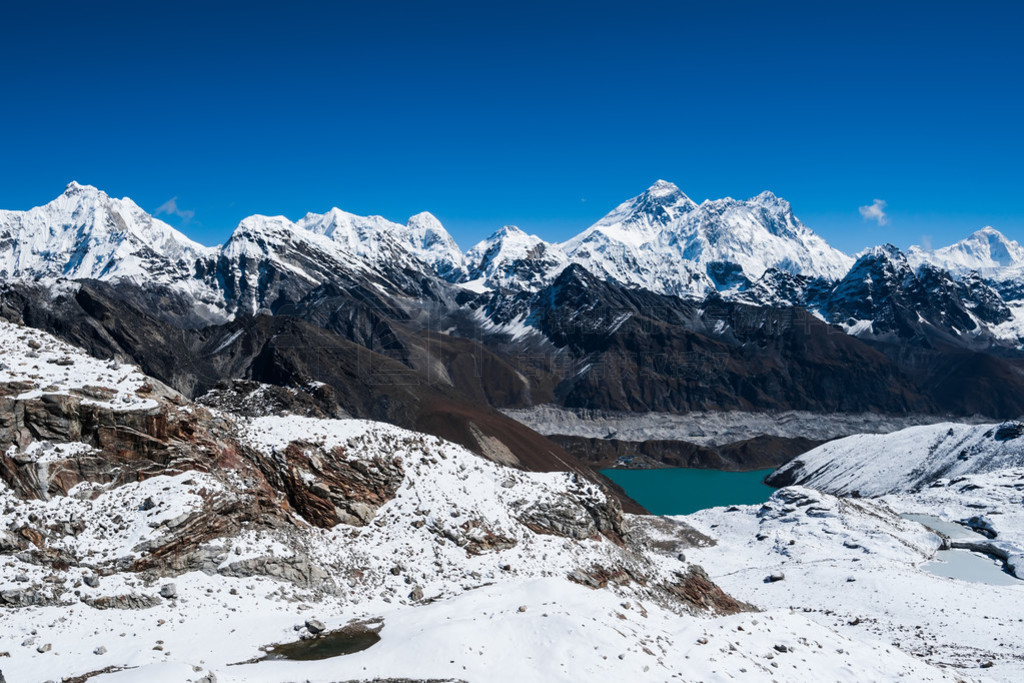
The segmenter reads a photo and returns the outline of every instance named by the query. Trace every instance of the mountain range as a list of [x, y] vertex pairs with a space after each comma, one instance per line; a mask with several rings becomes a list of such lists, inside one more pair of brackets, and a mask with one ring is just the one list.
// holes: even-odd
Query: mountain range
[[[116, 199], [93, 187], [72, 182], [56, 200], [28, 211], [0, 211], [0, 272], [7, 280], [97, 280], [169, 288], [211, 307], [209, 315], [223, 319], [276, 307], [295, 295], [333, 281], [366, 280], [381, 289], [419, 298], [423, 276], [457, 285], [459, 292], [536, 292], [551, 284], [569, 265], [578, 265], [598, 278], [631, 288], [696, 300], [715, 295], [757, 305], [801, 305], [857, 334], [890, 332], [891, 324], [874, 325], [876, 314], [885, 315], [878, 290], [910, 290], [916, 286], [954, 288], [967, 313], [960, 326], [924, 321], [955, 333], [1017, 341], [1016, 308], [1016, 284], [1024, 275], [1024, 247], [988, 226], [953, 245], [932, 251], [915, 246], [904, 253], [888, 244], [851, 257], [834, 248], [799, 221], [788, 202], [767, 191], [748, 200], [720, 199], [695, 203], [671, 183], [659, 180], [643, 193], [621, 204], [593, 225], [563, 243], [552, 243], [507, 225], [464, 253], [434, 215], [423, 211], [402, 225], [377, 216], [358, 216], [335, 208], [323, 214], [309, 213], [295, 222], [281, 216], [253, 216], [243, 219], [221, 247], [204, 247], [146, 212], [128, 198]], [[846, 301], [868, 287], [870, 300]]]
[[901, 415], [980, 415], [1002, 418], [1024, 415], [1024, 247], [988, 227], [951, 246], [934, 250], [883, 245], [849, 257], [800, 223], [789, 203], [767, 191], [748, 200], [722, 199], [696, 203], [672, 184], [660, 180], [566, 242], [552, 243], [508, 225], [464, 253], [434, 215], [420, 212], [403, 224], [335, 209], [293, 221], [281, 216], [249, 216], [216, 248], [198, 244], [127, 199], [115, 199], [93, 187], [72, 182], [55, 201], [26, 211], [0, 211], [0, 316], [51, 332], [100, 356], [130, 361], [193, 399], [215, 390], [241, 400], [238, 380], [285, 386], [326, 414], [378, 419], [443, 436], [475, 450], [539, 469], [588, 468], [558, 445], [500, 412], [550, 404], [577, 411], [657, 412], [793, 410]]

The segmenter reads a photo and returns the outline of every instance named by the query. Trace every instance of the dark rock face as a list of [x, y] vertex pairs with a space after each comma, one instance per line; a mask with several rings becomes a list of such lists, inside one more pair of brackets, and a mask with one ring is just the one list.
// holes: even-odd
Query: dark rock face
[[984, 323], [997, 324], [1010, 318], [1010, 312], [997, 293], [976, 277], [958, 283], [945, 271], [926, 265], [915, 271], [901, 252], [892, 246], [878, 248], [862, 256], [843, 279], [816, 304], [832, 322], [857, 321], [871, 321], [874, 335], [889, 335], [906, 340], [933, 337], [937, 335], [952, 337], [975, 331], [979, 326], [970, 313], [973, 313]]
[[[0, 446], [5, 452], [0, 458], [0, 475], [19, 496], [46, 498], [55, 495], [65, 495], [75, 485], [84, 481], [114, 485], [148, 477], [156, 473], [174, 473], [190, 470], [208, 471], [217, 465], [217, 454], [224, 451], [203, 426], [211, 418], [179, 409], [182, 403], [180, 397], [161, 400], [156, 408], [146, 411], [117, 411], [83, 401], [83, 396], [44, 395], [37, 399], [19, 400], [8, 394], [0, 396]], [[37, 439], [59, 443], [82, 442], [96, 449], [95, 454], [57, 460], [45, 468], [38, 468], [34, 461], [5, 453], [12, 446], [22, 448]], [[212, 455], [197, 457], [196, 442], [204, 442]]]
[[530, 504], [519, 513], [519, 521], [536, 533], [548, 534], [581, 540], [602, 535], [622, 546], [625, 534], [622, 508], [614, 498], [595, 495], [595, 490], [577, 478], [575, 485], [568, 494], [553, 504], [537, 502]]
[[[490, 295], [467, 303], [500, 324], [525, 319], [557, 350], [555, 363], [528, 353], [519, 356], [519, 365], [549, 376], [553, 402], [566, 407], [633, 412], [685, 412], [695, 410], [805, 410], [821, 412], [853, 412], [975, 414], [1008, 417], [1024, 413], [1024, 385], [1017, 352], [967, 348], [986, 341], [933, 331], [963, 324], [979, 314], [957, 295], [958, 287], [969, 286], [922, 269], [920, 277], [885, 255], [861, 263], [863, 269], [876, 270], [870, 292], [858, 289], [866, 284], [852, 279], [838, 285], [777, 273], [765, 273], [773, 282], [769, 302], [779, 300], [787, 305], [754, 305], [712, 297], [702, 302], [686, 301], [601, 281], [576, 265], [564, 270], [550, 287], [534, 295]], [[893, 333], [858, 339], [791, 304], [790, 298], [833, 314], [842, 323], [866, 314]], [[923, 334], [916, 310], [930, 311], [934, 320]], [[994, 304], [978, 293], [977, 310]], [[841, 300], [852, 306], [868, 305], [870, 310], [842, 309]], [[998, 395], [985, 386], [989, 383], [1005, 387]], [[924, 305], [944, 291], [931, 310]], [[1003, 314], [992, 308], [993, 321]]]
[[332, 387], [325, 384], [313, 384], [303, 388], [270, 385], [248, 380], [226, 379], [218, 382], [216, 386], [195, 400], [198, 404], [245, 417], [257, 417], [271, 415], [297, 415], [319, 418], [344, 418], [348, 415], [339, 407], [337, 397]]
[[665, 588], [680, 600], [698, 610], [704, 610], [723, 615], [732, 614], [753, 610], [751, 606], [735, 599], [724, 592], [710, 579], [702, 568], [696, 565], [690, 565], [685, 572], [677, 573], [677, 581], [669, 585]]
[[376, 509], [393, 498], [404, 477], [404, 470], [400, 458], [376, 458], [372, 460], [347, 460], [343, 449], [326, 450], [312, 444], [293, 442], [281, 452], [275, 453], [273, 463], [261, 459], [260, 465], [264, 475], [279, 490], [283, 491], [291, 504], [304, 519], [315, 526], [330, 528], [340, 523], [362, 526], [372, 521]]
[[780, 410], [855, 411], [871, 409], [896, 413], [934, 410], [932, 401], [922, 395], [897, 365], [876, 350], [796, 308], [764, 309], [710, 299], [702, 305], [603, 283], [579, 268], [569, 268], [539, 298], [534, 314], [537, 326], [567, 357], [562, 377], [555, 389], [556, 402], [567, 407], [634, 412], [646, 411], [681, 412], [696, 410]]

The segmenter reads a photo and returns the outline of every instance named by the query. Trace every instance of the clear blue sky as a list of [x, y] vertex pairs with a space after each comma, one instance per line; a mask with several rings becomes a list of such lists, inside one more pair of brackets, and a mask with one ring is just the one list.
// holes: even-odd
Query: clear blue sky
[[[152, 212], [173, 197], [183, 215], [162, 216], [203, 243], [220, 243], [241, 218], [254, 212], [298, 216], [334, 206], [402, 221], [421, 209], [436, 213], [464, 248], [510, 222], [550, 239], [565, 239], [659, 178], [671, 179], [693, 198], [749, 197], [767, 188], [790, 200], [804, 222], [847, 252], [888, 240], [905, 247], [928, 236], [937, 247], [988, 223], [1024, 240], [1024, 47], [1024, 8], [1020, 2], [846, 2], [516, 2], [130, 3], [5, 3], [0, 11], [0, 207], [22, 209], [49, 201], [72, 179], [130, 198]], [[863, 219], [857, 209], [877, 199], [887, 201], [885, 226]]]

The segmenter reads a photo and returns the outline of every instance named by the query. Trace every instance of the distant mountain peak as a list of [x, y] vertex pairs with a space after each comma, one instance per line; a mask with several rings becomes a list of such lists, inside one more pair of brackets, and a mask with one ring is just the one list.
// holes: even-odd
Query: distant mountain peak
[[73, 180], [66, 185], [63, 195], [68, 196], [72, 196], [84, 194], [106, 194], [97, 188], [91, 185], [81, 184]]
[[997, 277], [1018, 273], [1024, 266], [1024, 247], [1016, 241], [1009, 239], [998, 230], [989, 225], [975, 231], [964, 239], [951, 245], [933, 250], [927, 250], [918, 246], [910, 247], [909, 256], [915, 267], [926, 263], [947, 270], [952, 273], [960, 275], [975, 271], [986, 277]]
[[905, 261], [906, 257], [902, 250], [896, 246], [890, 243], [886, 243], [870, 247], [861, 252], [857, 256], [858, 260], [865, 258]]
[[516, 225], [505, 225], [494, 232], [488, 239], [490, 240], [523, 236], [529, 237], [528, 234]]
[[673, 183], [665, 180], [659, 179], [648, 188], [644, 194], [653, 197], [678, 197], [687, 198], [685, 194]]

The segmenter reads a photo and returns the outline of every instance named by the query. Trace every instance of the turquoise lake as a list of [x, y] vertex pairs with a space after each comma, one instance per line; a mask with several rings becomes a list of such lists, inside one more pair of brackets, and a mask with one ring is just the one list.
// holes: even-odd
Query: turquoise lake
[[761, 481], [770, 473], [771, 469], [746, 472], [728, 472], [712, 470], [681, 468], [662, 469], [607, 469], [601, 471], [625, 490], [627, 494], [655, 515], [686, 515], [707, 508], [721, 506], [759, 504], [767, 500], [775, 490]]

